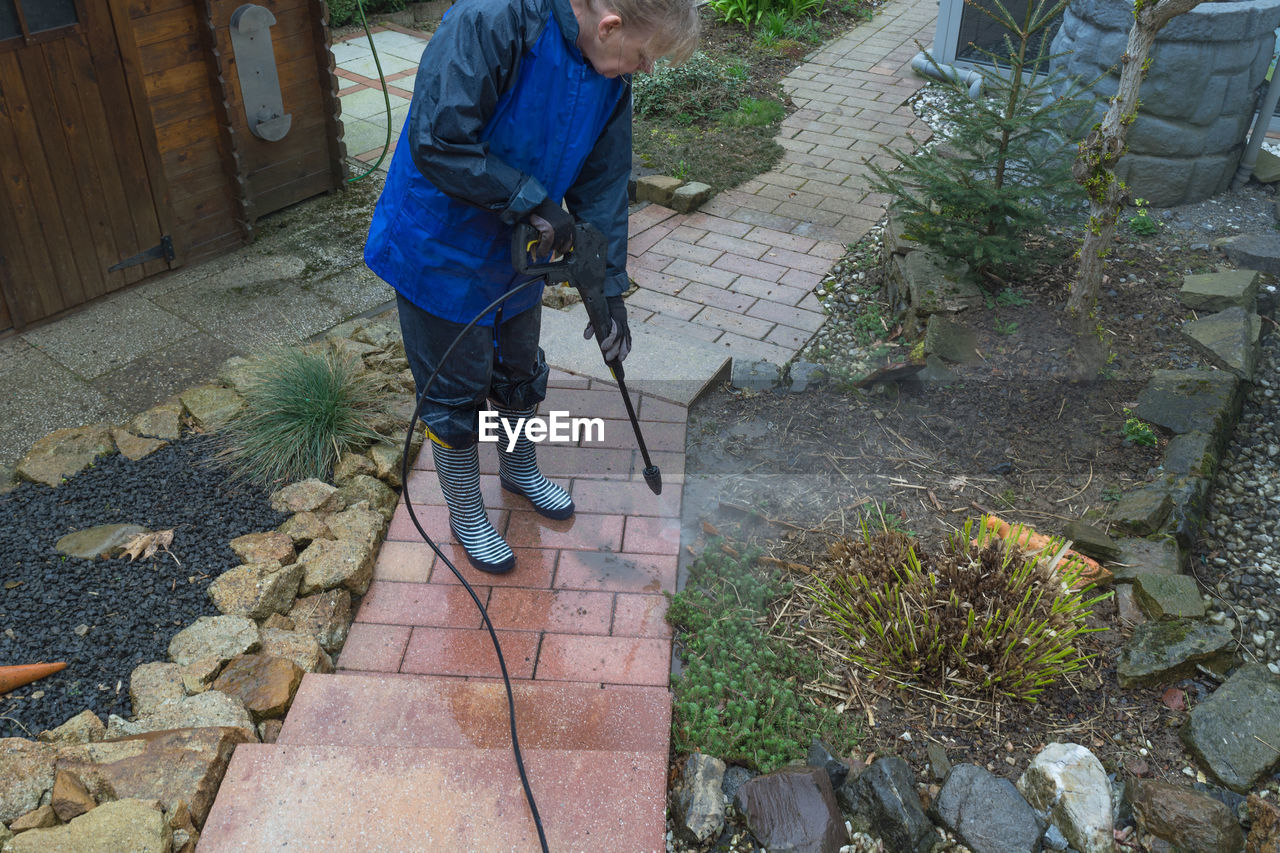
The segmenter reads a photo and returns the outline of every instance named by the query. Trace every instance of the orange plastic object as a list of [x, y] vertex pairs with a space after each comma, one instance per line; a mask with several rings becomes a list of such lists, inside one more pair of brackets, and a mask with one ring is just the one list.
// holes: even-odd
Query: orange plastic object
[[[1014, 528], [1007, 522], [993, 515], [984, 515], [982, 521], [983, 525], [1003, 540], [1013, 539], [1015, 544], [1027, 551], [1035, 551], [1047, 548], [1051, 542], [1051, 537], [1038, 533], [1023, 524], [1018, 527], [1018, 535], [1014, 539]], [[1066, 568], [1072, 568], [1079, 571], [1077, 588], [1092, 584], [1101, 586], [1111, 582], [1114, 578], [1113, 574], [1094, 560], [1073, 550], [1067, 550], [1059, 566]]]
[[20, 665], [0, 666], [0, 695], [60, 671], [66, 667], [66, 662], [56, 662], [52, 663], [40, 663]]

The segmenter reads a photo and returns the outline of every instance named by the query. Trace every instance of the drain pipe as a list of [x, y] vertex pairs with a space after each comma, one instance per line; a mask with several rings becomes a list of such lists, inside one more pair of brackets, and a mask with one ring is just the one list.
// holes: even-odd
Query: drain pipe
[[[1273, 63], [1270, 83], [1264, 96], [1259, 114], [1237, 172], [1231, 184], [1231, 189], [1238, 189], [1248, 181], [1254, 170], [1261, 146], [1266, 136], [1280, 96], [1280, 62], [1274, 61], [1280, 54], [1280, 49], [1273, 53]], [[1280, 48], [1280, 27], [1274, 31], [1277, 38], [1277, 47]]]
[[983, 79], [982, 74], [973, 69], [963, 70], [955, 66], [939, 63], [926, 51], [921, 51], [911, 61], [911, 67], [919, 75], [943, 82], [951, 82], [967, 86], [971, 98], [976, 100], [981, 94]]

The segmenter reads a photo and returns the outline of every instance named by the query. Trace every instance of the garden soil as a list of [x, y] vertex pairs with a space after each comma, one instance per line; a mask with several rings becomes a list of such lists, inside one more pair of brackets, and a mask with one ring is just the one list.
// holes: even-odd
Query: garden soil
[[[1063, 320], [1072, 264], [1045, 265], [1026, 281], [1008, 282], [1028, 304], [972, 309], [957, 317], [976, 334], [975, 356], [927, 382], [916, 378], [857, 387], [835, 380], [799, 393], [718, 388], [693, 406], [690, 414], [684, 523], [691, 554], [715, 533], [734, 543], [757, 543], [800, 589], [770, 615], [776, 626], [829, 660], [829, 677], [812, 691], [818, 701], [844, 704], [867, 724], [860, 758], [893, 753], [905, 757], [925, 780], [927, 743], [941, 743], [953, 762], [970, 761], [1015, 780], [1046, 742], [1072, 740], [1093, 749], [1111, 772], [1185, 781], [1195, 771], [1176, 734], [1189, 708], [1215, 685], [1191, 678], [1167, 692], [1162, 688], [1121, 690], [1114, 675], [1117, 652], [1132, 628], [1120, 620], [1114, 597], [1096, 606], [1084, 647], [1096, 656], [1079, 679], [1046, 691], [1036, 704], [957, 701], [856, 677], [832, 652], [837, 639], [816, 622], [804, 591], [808, 569], [822, 561], [832, 540], [860, 534], [862, 523], [911, 531], [931, 548], [985, 512], [1055, 535], [1076, 518], [1107, 528], [1109, 509], [1121, 492], [1155, 477], [1168, 436], [1149, 448], [1125, 440], [1124, 425], [1152, 370], [1203, 366], [1202, 358], [1180, 337], [1179, 326], [1191, 316], [1176, 300], [1183, 276], [1230, 266], [1212, 241], [1231, 234], [1272, 228], [1274, 196], [1256, 185], [1197, 205], [1152, 213], [1162, 226], [1158, 234], [1140, 237], [1121, 224], [1098, 306], [1099, 330], [1112, 359], [1082, 374], [1076, 340]], [[901, 330], [890, 327], [887, 362], [908, 361], [909, 347]]]

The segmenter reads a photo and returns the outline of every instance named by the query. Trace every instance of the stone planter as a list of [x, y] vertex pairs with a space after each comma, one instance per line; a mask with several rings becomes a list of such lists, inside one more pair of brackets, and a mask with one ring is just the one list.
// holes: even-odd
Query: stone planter
[[[1275, 28], [1280, 25], [1280, 0], [1241, 0], [1230, 2], [1206, 2], [1173, 20], [1161, 31], [1152, 51], [1152, 64], [1140, 92], [1141, 108], [1128, 136], [1129, 153], [1119, 162], [1116, 175], [1130, 186], [1132, 196], [1147, 199], [1153, 206], [1169, 206], [1202, 200], [1226, 189], [1237, 169], [1272, 52]], [[1117, 91], [1119, 67], [1133, 20], [1133, 0], [1072, 0], [1052, 45], [1053, 69], [1086, 82], [1100, 77], [1094, 91], [1099, 98], [1097, 118], [1101, 117], [1106, 101]]]

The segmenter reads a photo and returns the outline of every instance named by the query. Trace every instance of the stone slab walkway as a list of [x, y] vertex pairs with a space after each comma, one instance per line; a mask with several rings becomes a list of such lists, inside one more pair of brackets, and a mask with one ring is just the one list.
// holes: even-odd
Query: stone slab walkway
[[[788, 362], [824, 321], [813, 290], [836, 259], [882, 215], [883, 201], [868, 190], [862, 158], [881, 156], [877, 145], [912, 146], [926, 134], [901, 102], [920, 86], [906, 66], [933, 23], [930, 4], [893, 0], [871, 21], [814, 53], [784, 84], [800, 109], [786, 120], [781, 136], [787, 154], [778, 168], [685, 215], [653, 205], [636, 210], [630, 220], [630, 269], [640, 288], [628, 298], [632, 321], [650, 354], [628, 360], [628, 380], [653, 460], [663, 470], [663, 495], [650, 494], [618, 390], [586, 364], [594, 354], [571, 343], [548, 342], [553, 378], [544, 411], [603, 418], [603, 440], [540, 447], [542, 469], [568, 486], [580, 510], [569, 522], [547, 521], [498, 486], [495, 452], [482, 447], [482, 490], [492, 521], [517, 552], [517, 569], [499, 578], [473, 571], [450, 536], [442, 545], [489, 609], [514, 685], [521, 742], [552, 850], [642, 851], [664, 849], [671, 636], [663, 616], [679, 570], [686, 405], [729, 357]], [[344, 848], [355, 850], [536, 850], [536, 838], [511, 757], [505, 699], [494, 654], [474, 603], [414, 530], [402, 499], [377, 560], [374, 582], [363, 600], [334, 675], [306, 675], [277, 744], [238, 748], [205, 829], [200, 851]], [[368, 51], [350, 42], [334, 51], [339, 61], [349, 151], [364, 162], [376, 161], [385, 132], [371, 106]], [[428, 452], [418, 459], [406, 491], [427, 531], [448, 531], [447, 514]], [[374, 37], [395, 59], [410, 60], [417, 34], [384, 27]], [[392, 61], [393, 118], [408, 102], [412, 71]], [[684, 361], [696, 366], [675, 382], [669, 365]], [[564, 339], [569, 331], [556, 315], [551, 321]]]

